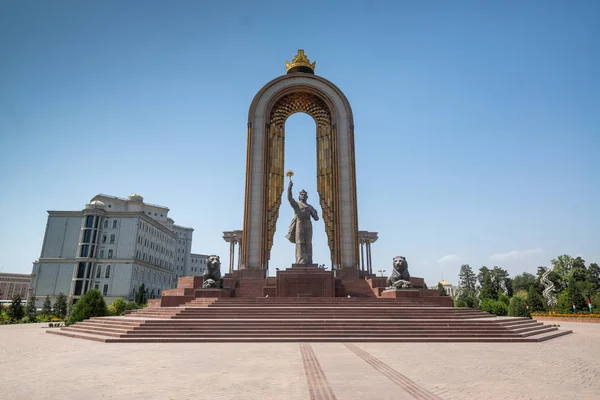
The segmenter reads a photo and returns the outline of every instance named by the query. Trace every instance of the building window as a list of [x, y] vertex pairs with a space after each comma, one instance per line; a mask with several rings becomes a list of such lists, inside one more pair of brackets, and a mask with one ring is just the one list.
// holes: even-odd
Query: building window
[[110, 243], [113, 244], [115, 243], [115, 234], [111, 234], [110, 239]]
[[106, 296], [108, 292], [108, 284], [105, 284], [103, 287], [103, 295]]
[[93, 223], [94, 217], [91, 215], [90, 215], [86, 217], [85, 227], [91, 228], [93, 227]]
[[102, 269], [101, 265], [99, 265], [98, 264], [96, 273], [96, 277], [98, 280], [101, 276], [101, 269]]
[[118, 223], [116, 219], [114, 220], [113, 221], [112, 227], [113, 229], [117, 228], [117, 223]]
[[106, 266], [105, 277], [106, 279], [110, 278], [111, 266], [109, 265]]
[[89, 247], [89, 245], [83, 245], [81, 246], [80, 257], [88, 257]]
[[110, 249], [108, 251], [108, 258], [113, 258], [113, 251], [114, 250]]
[[99, 285], [100, 284], [96, 283], [95, 282], [94, 289], [98, 290], [99, 289]]
[[104, 222], [104, 228], [108, 228], [108, 223], [109, 223], [108, 219], [105, 219]]
[[108, 236], [104, 235], [102, 237], [102, 243], [106, 243], [107, 239], [107, 237]]

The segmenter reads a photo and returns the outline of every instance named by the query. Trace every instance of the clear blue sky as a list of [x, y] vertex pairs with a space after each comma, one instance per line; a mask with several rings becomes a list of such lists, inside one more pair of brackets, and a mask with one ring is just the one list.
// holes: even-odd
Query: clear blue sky
[[[124, 197], [137, 191], [149, 202], [168, 206], [176, 223], [195, 228], [193, 252], [219, 254], [227, 265], [228, 246], [221, 238], [223, 230], [242, 229], [245, 171], [247, 110], [253, 97], [266, 82], [285, 73], [284, 63], [301, 48], [317, 63], [316, 72], [342, 88], [354, 111], [360, 229], [379, 232], [380, 239], [373, 246], [373, 268], [389, 270], [393, 255], [406, 255], [413, 276], [423, 276], [430, 285], [443, 277], [456, 284], [459, 265], [467, 262], [473, 267], [500, 265], [513, 274], [534, 270], [559, 254], [582, 255], [587, 262], [600, 261], [600, 23], [600, 1], [399, 1], [306, 1], [299, 2], [101, 1], [4, 1], [0, 2], [0, 267], [5, 272], [31, 272], [31, 264], [40, 254], [48, 210], [79, 210], [98, 192]], [[295, 188], [309, 191], [309, 202], [317, 206], [314, 121], [304, 114], [295, 114], [286, 124], [286, 168], [295, 170]], [[270, 269], [288, 267], [293, 260], [294, 246], [284, 238], [292, 213], [285, 201], [281, 209]], [[315, 225], [315, 262], [329, 264], [323, 224]]]

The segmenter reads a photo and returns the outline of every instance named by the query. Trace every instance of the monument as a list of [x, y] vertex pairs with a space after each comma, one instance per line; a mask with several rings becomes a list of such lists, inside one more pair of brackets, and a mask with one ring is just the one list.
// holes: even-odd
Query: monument
[[353, 114], [349, 102], [341, 90], [330, 81], [315, 75], [316, 62], [310, 62], [302, 49], [290, 62], [286, 62], [286, 74], [270, 81], [259, 90], [252, 102], [248, 113], [245, 199], [243, 229], [242, 256], [239, 270], [240, 276], [265, 276], [269, 265], [271, 249], [284, 188], [284, 158], [285, 122], [290, 115], [300, 112], [310, 115], [316, 122], [315, 138], [317, 159], [317, 189], [330, 252], [330, 262], [334, 270], [347, 270], [358, 275], [359, 255], [358, 225]]

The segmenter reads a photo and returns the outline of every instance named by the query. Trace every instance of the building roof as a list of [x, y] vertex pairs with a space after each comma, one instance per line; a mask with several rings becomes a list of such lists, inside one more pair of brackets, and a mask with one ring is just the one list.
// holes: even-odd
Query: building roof
[[442, 286], [453, 286], [450, 282], [443, 280], [437, 283], [440, 284], [441, 282]]

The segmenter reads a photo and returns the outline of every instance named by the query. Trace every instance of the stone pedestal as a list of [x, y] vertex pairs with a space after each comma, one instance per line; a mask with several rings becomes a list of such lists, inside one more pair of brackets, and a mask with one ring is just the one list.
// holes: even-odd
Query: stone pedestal
[[360, 271], [357, 269], [351, 268], [347, 268], [349, 269], [341, 269], [335, 270], [335, 277], [343, 280], [360, 279]]
[[297, 266], [293, 266], [283, 271], [277, 271], [277, 297], [335, 297], [335, 290], [333, 272], [324, 270], [316, 267]]
[[383, 298], [420, 298], [421, 294], [419, 289], [387, 289], [382, 291], [381, 296]]
[[267, 273], [268, 272], [264, 269], [254, 268], [243, 268], [245, 269], [240, 269], [236, 272], [238, 280], [239, 279], [263, 279], [266, 277]]
[[229, 293], [228, 291], [224, 289], [212, 288], [207, 288], [203, 289], [196, 289], [195, 292], [195, 298], [213, 298], [230, 297]]

